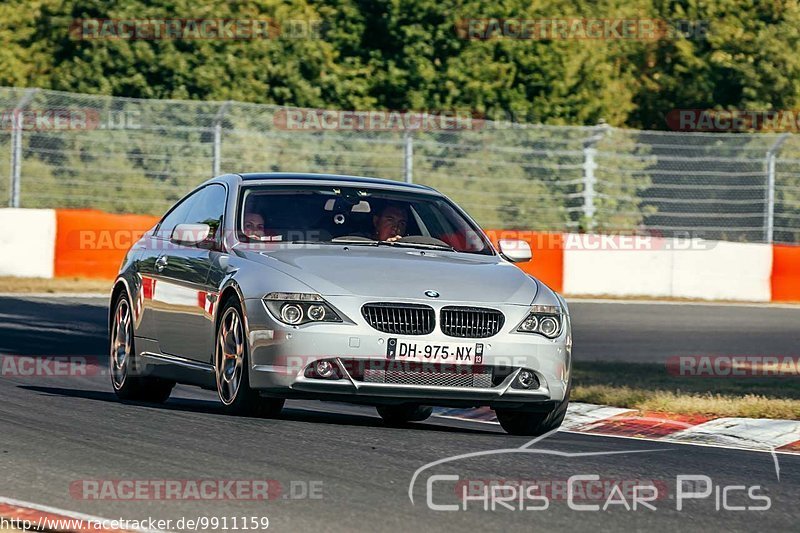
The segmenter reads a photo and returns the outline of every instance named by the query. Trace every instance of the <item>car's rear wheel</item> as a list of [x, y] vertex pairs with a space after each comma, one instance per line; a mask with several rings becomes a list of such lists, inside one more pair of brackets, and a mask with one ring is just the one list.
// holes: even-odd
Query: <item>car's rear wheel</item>
[[413, 404], [406, 404], [402, 405], [389, 405], [376, 407], [378, 413], [387, 425], [394, 426], [406, 424], [410, 422], [416, 422], [423, 421], [430, 417], [432, 413], [432, 407]]
[[569, 403], [569, 398], [571, 386], [568, 386], [564, 400], [558, 404], [556, 408], [549, 412], [540, 413], [522, 410], [506, 409], [497, 408], [495, 411], [498, 421], [503, 429], [508, 433], [513, 435], [528, 436], [539, 436], [556, 429], [561, 426], [566, 414]]
[[114, 304], [114, 314], [111, 322], [109, 371], [114, 391], [118, 398], [123, 400], [162, 403], [166, 402], [175, 383], [160, 379], [141, 375], [143, 370], [139, 365], [136, 357], [132, 310], [127, 292], [122, 291], [118, 296]]
[[249, 353], [247, 344], [241, 307], [237, 299], [231, 297], [223, 305], [217, 329], [215, 348], [215, 370], [218, 395], [224, 409], [228, 414], [242, 416], [263, 416], [268, 417], [277, 416], [283, 408], [284, 399], [264, 398], [249, 385]]

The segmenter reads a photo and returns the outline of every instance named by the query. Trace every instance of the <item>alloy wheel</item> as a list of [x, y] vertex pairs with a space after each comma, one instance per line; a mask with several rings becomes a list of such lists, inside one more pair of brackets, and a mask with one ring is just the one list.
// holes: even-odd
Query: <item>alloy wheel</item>
[[236, 399], [241, 383], [244, 364], [244, 335], [241, 318], [235, 307], [230, 307], [223, 316], [218, 332], [215, 362], [218, 392], [221, 401], [226, 405], [232, 404]]

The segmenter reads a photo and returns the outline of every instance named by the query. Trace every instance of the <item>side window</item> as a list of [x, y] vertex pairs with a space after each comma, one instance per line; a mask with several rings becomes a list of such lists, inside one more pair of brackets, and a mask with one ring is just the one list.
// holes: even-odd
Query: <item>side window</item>
[[192, 224], [206, 224], [210, 226], [211, 232], [208, 239], [216, 239], [222, 224], [222, 220], [226, 202], [226, 191], [224, 187], [220, 185], [210, 185], [202, 190], [198, 195], [197, 201], [194, 202], [185, 220], [185, 223]]
[[156, 233], [156, 237], [166, 240], [170, 239], [173, 231], [176, 226], [185, 222], [188, 214], [199, 197], [203, 194], [204, 190], [201, 190], [184, 199], [170, 212], [162, 220]]

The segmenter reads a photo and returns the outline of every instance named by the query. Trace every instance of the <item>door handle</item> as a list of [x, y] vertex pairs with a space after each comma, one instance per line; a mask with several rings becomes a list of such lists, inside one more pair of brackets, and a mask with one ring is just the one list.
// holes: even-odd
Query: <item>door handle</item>
[[158, 272], [160, 272], [167, 266], [168, 262], [168, 260], [166, 256], [162, 256], [157, 259], [155, 263], [155, 267]]

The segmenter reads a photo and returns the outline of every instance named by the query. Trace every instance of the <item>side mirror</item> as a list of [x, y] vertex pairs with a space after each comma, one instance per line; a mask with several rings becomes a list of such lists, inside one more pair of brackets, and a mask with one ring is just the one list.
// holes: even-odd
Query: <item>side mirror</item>
[[498, 242], [500, 252], [508, 261], [516, 263], [530, 261], [532, 258], [532, 252], [529, 243], [522, 240], [500, 239]]
[[211, 230], [210, 226], [206, 224], [179, 224], [174, 229], [171, 236], [170, 241], [176, 244], [191, 246], [197, 246], [207, 241], [209, 237]]

